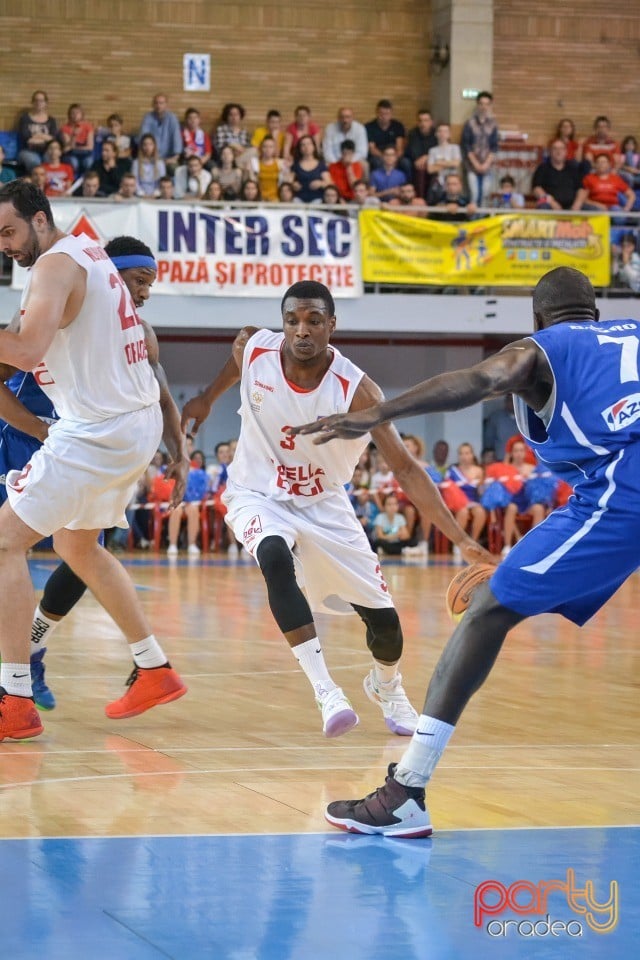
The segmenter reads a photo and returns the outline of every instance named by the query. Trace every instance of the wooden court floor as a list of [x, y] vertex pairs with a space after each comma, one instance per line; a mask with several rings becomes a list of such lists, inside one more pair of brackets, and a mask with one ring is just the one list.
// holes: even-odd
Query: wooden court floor
[[[602, 890], [617, 877], [624, 892], [620, 927], [608, 938], [593, 933], [580, 944], [537, 943], [535, 957], [630, 957], [640, 935], [640, 895], [638, 891], [640, 767], [639, 644], [640, 575], [635, 574], [601, 613], [581, 631], [554, 615], [530, 620], [511, 633], [491, 677], [465, 713], [427, 794], [435, 830], [433, 842], [346, 837], [326, 824], [322, 812], [331, 799], [361, 796], [381, 784], [388, 763], [399, 758], [407, 741], [390, 735], [361, 688], [370, 661], [357, 617], [324, 617], [317, 620], [330, 670], [360, 714], [360, 725], [341, 739], [326, 742], [310, 688], [270, 617], [261, 576], [252, 561], [215, 555], [189, 560], [133, 554], [124, 558], [158, 636], [190, 688], [185, 698], [125, 721], [109, 721], [103, 705], [119, 695], [131, 667], [125, 643], [93, 597], [85, 597], [49, 642], [47, 678], [59, 701], [55, 710], [44, 715], [45, 733], [29, 743], [0, 743], [0, 861], [12, 868], [3, 878], [0, 917], [6, 949], [17, 944], [19, 957], [143, 960], [158, 957], [227, 960], [319, 960], [331, 952], [333, 960], [446, 960], [497, 955], [489, 934], [473, 926], [474, 886], [494, 875], [507, 882], [564, 877], [568, 866]], [[420, 711], [429, 676], [451, 629], [442, 598], [455, 569], [444, 557], [383, 563], [404, 626], [406, 650], [403, 666], [405, 688]], [[31, 559], [34, 582], [41, 587], [55, 563], [49, 554]], [[531, 945], [512, 936], [499, 955], [519, 958]], [[329, 930], [340, 930], [340, 940], [332, 944]]]

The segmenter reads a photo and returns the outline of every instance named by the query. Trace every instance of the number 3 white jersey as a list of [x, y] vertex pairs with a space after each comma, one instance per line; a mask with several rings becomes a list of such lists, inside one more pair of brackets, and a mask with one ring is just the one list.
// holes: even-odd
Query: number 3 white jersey
[[350, 481], [359, 458], [369, 441], [369, 435], [351, 440], [335, 440], [325, 445], [314, 445], [312, 436], [287, 437], [287, 427], [310, 422], [322, 417], [349, 411], [355, 392], [364, 373], [332, 346], [333, 360], [321, 383], [313, 390], [305, 391], [287, 381], [283, 370], [281, 353], [284, 342], [284, 333], [260, 330], [250, 338], [245, 347], [240, 388], [242, 428], [235, 456], [228, 473], [235, 486], [264, 494], [278, 500], [293, 501], [303, 507], [334, 494]]
[[[36, 381], [51, 400], [61, 419], [84, 423], [98, 422], [149, 406], [159, 400], [159, 386], [148, 361], [143, 327], [138, 317], [130, 295], [115, 266], [101, 247], [90, 236], [64, 236], [39, 258], [53, 254], [67, 254], [86, 271], [86, 294], [79, 313], [66, 328], [58, 330], [42, 362], [33, 371]], [[28, 282], [22, 300], [22, 314], [28, 307]]]

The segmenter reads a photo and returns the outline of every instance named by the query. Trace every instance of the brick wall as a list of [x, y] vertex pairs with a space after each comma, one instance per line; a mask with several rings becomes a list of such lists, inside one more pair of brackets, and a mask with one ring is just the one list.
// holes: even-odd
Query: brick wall
[[[70, 102], [81, 101], [90, 120], [102, 123], [111, 111], [123, 113], [128, 130], [136, 128], [154, 93], [162, 90], [170, 96], [170, 107], [180, 114], [191, 104], [200, 109], [208, 128], [226, 101], [240, 101], [246, 108], [250, 128], [262, 121], [268, 108], [279, 108], [289, 123], [295, 104], [308, 103], [321, 124], [333, 119], [341, 102], [353, 104], [357, 116], [365, 122], [373, 116], [375, 100], [385, 96], [393, 99], [398, 117], [409, 124], [428, 93], [428, 39], [430, 15], [430, 0], [308, 0], [60, 0], [2, 0], [0, 22], [0, 54], [3, 78], [0, 106], [0, 127], [11, 127], [37, 87], [48, 91], [51, 112], [60, 123]], [[185, 51], [212, 54], [212, 93], [182, 93], [182, 58]]]
[[637, 0], [625, 4], [594, 0], [555, 2], [550, 0], [494, 0], [494, 57], [493, 86], [496, 114], [503, 129], [516, 127], [529, 133], [532, 141], [546, 143], [560, 118], [569, 117], [575, 121], [580, 137], [590, 135], [595, 115], [606, 114], [611, 120], [614, 134], [620, 139], [631, 133], [640, 139], [640, 4]]

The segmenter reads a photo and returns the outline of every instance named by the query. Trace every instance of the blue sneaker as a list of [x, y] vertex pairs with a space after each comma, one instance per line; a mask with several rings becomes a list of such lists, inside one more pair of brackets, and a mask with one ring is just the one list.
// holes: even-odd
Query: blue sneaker
[[51, 710], [55, 708], [56, 702], [54, 695], [47, 685], [45, 679], [45, 673], [44, 656], [46, 652], [46, 646], [34, 654], [32, 654], [30, 659], [31, 677], [33, 696], [36, 706], [42, 710]]

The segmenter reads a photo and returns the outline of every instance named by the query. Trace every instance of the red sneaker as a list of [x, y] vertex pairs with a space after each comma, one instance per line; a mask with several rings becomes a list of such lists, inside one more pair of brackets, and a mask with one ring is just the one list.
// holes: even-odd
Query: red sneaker
[[35, 737], [42, 733], [44, 729], [32, 698], [10, 695], [0, 686], [0, 742], [6, 738], [20, 740]]
[[160, 667], [152, 668], [140, 668], [136, 665], [127, 681], [128, 690], [121, 698], [108, 704], [105, 708], [106, 716], [112, 719], [122, 719], [135, 716], [142, 713], [156, 705], [163, 704], [180, 698], [187, 692], [187, 688], [175, 670], [168, 663]]

